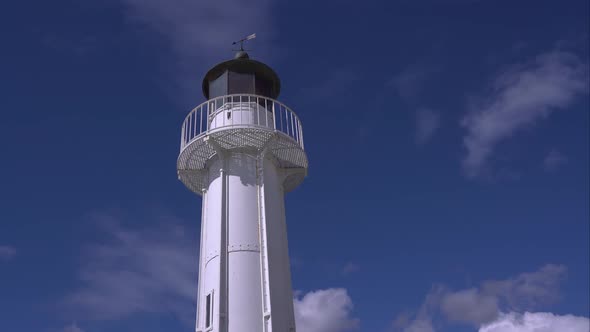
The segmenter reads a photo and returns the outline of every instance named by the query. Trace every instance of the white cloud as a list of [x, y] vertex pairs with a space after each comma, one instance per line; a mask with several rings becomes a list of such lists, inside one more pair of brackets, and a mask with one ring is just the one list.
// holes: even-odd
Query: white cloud
[[16, 254], [16, 250], [14, 247], [10, 246], [0, 246], [0, 260], [9, 260], [13, 258]]
[[64, 301], [66, 307], [71, 314], [83, 319], [110, 320], [124, 318], [137, 313], [147, 313], [154, 314], [163, 313], [176, 315], [180, 320], [191, 323], [194, 315], [197, 280], [197, 263], [198, 257], [197, 234], [189, 233], [173, 219], [167, 218], [161, 226], [136, 229], [125, 228], [115, 223], [109, 226], [107, 232], [109, 243], [97, 244], [88, 247], [82, 258], [82, 265], [79, 271], [80, 286], [68, 295]]
[[351, 316], [353, 308], [353, 303], [346, 290], [333, 288], [331, 289], [319, 290], [310, 292], [301, 297], [297, 296], [294, 300], [294, 305], [296, 324], [298, 332], [336, 332], [351, 331], [357, 329], [359, 325], [359, 320]]
[[543, 166], [546, 171], [552, 171], [556, 169], [560, 166], [568, 162], [568, 158], [560, 152], [554, 149], [548, 153], [543, 162]]
[[522, 129], [532, 126], [537, 122], [549, 116], [553, 111], [565, 108], [572, 104], [577, 96], [588, 92], [588, 66], [582, 62], [576, 55], [558, 51], [541, 54], [528, 64], [511, 69], [498, 76], [494, 81], [490, 94], [479, 107], [475, 107], [463, 118], [461, 123], [467, 132], [463, 140], [468, 153], [463, 161], [463, 167], [468, 177], [475, 177], [480, 175], [484, 172], [497, 144], [506, 140]]
[[416, 111], [416, 142], [421, 145], [425, 143], [430, 140], [440, 125], [440, 114], [434, 110], [428, 109], [423, 108]]
[[561, 316], [550, 313], [531, 313], [527, 312], [523, 314], [511, 313], [501, 315], [498, 319], [481, 327], [478, 332], [586, 332], [590, 331], [590, 321], [588, 318], [569, 315]]

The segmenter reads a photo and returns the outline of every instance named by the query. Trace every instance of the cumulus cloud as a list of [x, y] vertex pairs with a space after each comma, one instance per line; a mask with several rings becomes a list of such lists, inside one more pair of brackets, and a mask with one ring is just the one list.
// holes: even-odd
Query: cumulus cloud
[[9, 260], [13, 258], [16, 254], [16, 250], [14, 247], [10, 246], [0, 246], [0, 260]]
[[346, 290], [338, 288], [330, 288], [332, 289], [319, 290], [310, 292], [301, 297], [297, 296], [294, 300], [294, 307], [297, 330], [299, 332], [340, 332], [356, 330], [359, 326], [359, 320], [352, 317], [353, 303]]
[[535, 309], [553, 303], [559, 299], [559, 287], [566, 275], [567, 271], [566, 267], [559, 265], [548, 264], [533, 272], [522, 273], [514, 277], [502, 280], [491, 280], [485, 281], [478, 287], [454, 291], [443, 285], [436, 286], [429, 292], [420, 309], [414, 318], [403, 317], [395, 320], [393, 326], [396, 331], [410, 332], [417, 331], [434, 331], [433, 318], [440, 317], [451, 323], [463, 323], [478, 327], [497, 320], [505, 312], [522, 312]]
[[162, 225], [136, 229], [126, 228], [113, 222], [107, 228], [107, 243], [94, 244], [86, 248], [78, 274], [79, 278], [79, 287], [65, 297], [64, 304], [69, 312], [83, 319], [108, 320], [124, 318], [137, 313], [164, 314], [175, 314], [180, 320], [190, 323], [194, 315], [197, 280], [197, 234], [189, 233], [173, 219], [166, 219]]
[[554, 149], [548, 153], [543, 161], [543, 166], [546, 171], [552, 171], [556, 169], [566, 163], [567, 163], [568, 159], [567, 157], [560, 152]]
[[427, 109], [423, 108], [416, 111], [416, 143], [421, 145], [425, 143], [430, 140], [440, 125], [440, 114], [432, 109]]
[[561, 316], [550, 313], [533, 313], [525, 312], [524, 314], [512, 313], [504, 314], [494, 321], [481, 327], [478, 332], [586, 332], [590, 331], [590, 320], [585, 317], [580, 317], [569, 315]]
[[461, 122], [466, 131], [463, 141], [467, 153], [463, 161], [464, 173], [469, 177], [475, 177], [483, 174], [497, 145], [513, 136], [524, 128], [530, 127], [539, 121], [547, 117], [556, 110], [563, 109], [571, 105], [577, 96], [588, 93], [588, 66], [584, 63], [574, 54], [558, 51], [552, 51], [538, 56], [527, 64], [511, 68], [500, 75], [494, 80], [489, 95], [483, 98], [483, 102], [471, 109]]

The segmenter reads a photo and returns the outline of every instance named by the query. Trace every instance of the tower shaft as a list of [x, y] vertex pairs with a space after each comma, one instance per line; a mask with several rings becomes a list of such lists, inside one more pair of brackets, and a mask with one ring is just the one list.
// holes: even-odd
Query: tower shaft
[[208, 166], [208, 184], [203, 193], [202, 251], [200, 255], [197, 324], [197, 331], [270, 331], [295, 331], [284, 203], [283, 183], [286, 172], [277, 167], [270, 155], [262, 152], [224, 152]]

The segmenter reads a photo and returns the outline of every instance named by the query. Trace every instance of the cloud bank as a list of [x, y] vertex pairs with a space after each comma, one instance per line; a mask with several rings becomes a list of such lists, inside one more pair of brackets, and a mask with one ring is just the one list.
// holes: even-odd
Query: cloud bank
[[513, 136], [518, 132], [533, 125], [539, 121], [549, 116], [554, 111], [566, 108], [572, 104], [579, 95], [588, 94], [588, 66], [575, 55], [567, 52], [553, 51], [538, 56], [527, 64], [512, 68], [504, 72], [495, 78], [489, 94], [481, 99], [485, 100], [471, 109], [469, 113], [462, 119], [461, 124], [466, 131], [463, 141], [467, 153], [463, 160], [463, 167], [466, 175], [472, 178], [482, 175], [485, 171], [497, 145]]

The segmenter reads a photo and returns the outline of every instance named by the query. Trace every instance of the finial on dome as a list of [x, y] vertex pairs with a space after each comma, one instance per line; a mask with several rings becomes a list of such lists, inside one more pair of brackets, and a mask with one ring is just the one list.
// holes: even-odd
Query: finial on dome
[[243, 50], [240, 50], [235, 54], [234, 59], [249, 59], [249, 56], [247, 52]]

